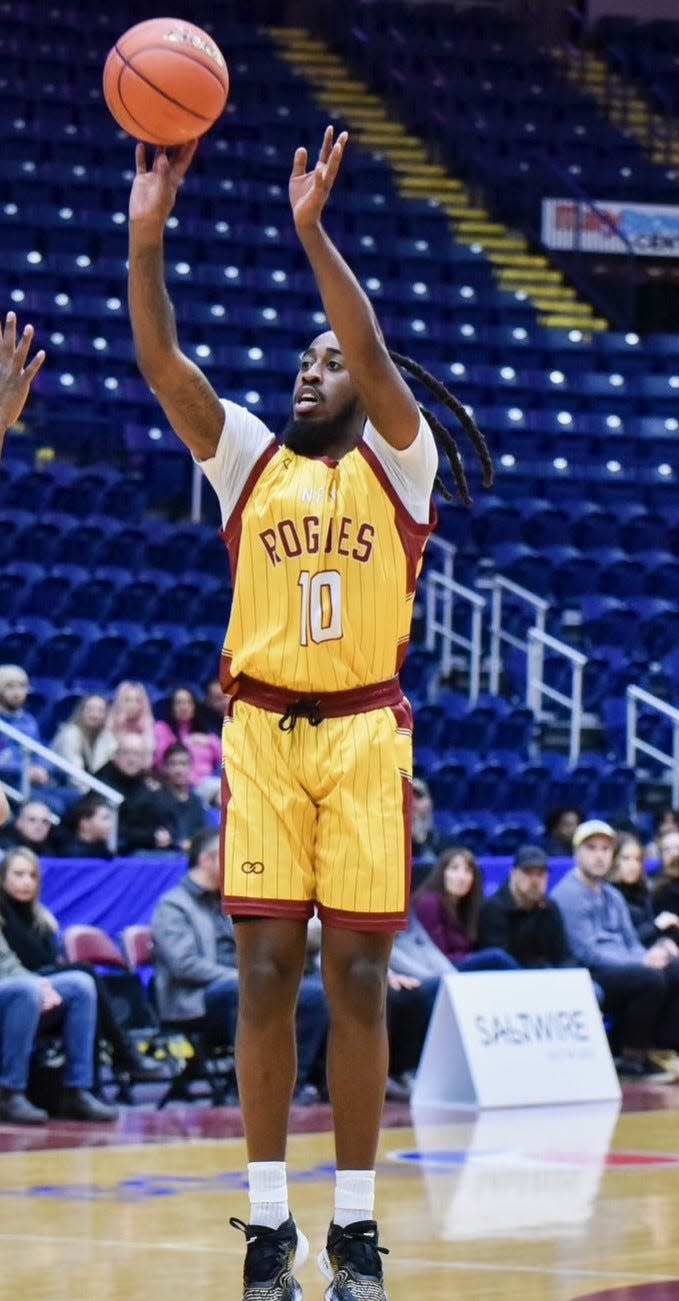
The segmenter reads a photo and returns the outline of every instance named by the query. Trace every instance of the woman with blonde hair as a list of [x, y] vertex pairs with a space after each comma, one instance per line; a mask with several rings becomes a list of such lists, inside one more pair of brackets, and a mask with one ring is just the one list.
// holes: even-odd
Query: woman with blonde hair
[[[59, 1114], [68, 1118], [89, 1121], [113, 1121], [118, 1111], [97, 1099], [90, 1090], [94, 1081], [97, 1019], [97, 991], [94, 976], [85, 970], [63, 966], [58, 961], [58, 927], [55, 917], [39, 900], [40, 866], [36, 855], [24, 846], [8, 850], [0, 868], [0, 930], [2, 934], [3, 968], [7, 975], [28, 981], [35, 994], [36, 1027], [57, 1028], [62, 1034], [66, 1061], [63, 1090], [59, 1105]], [[10, 1043], [6, 1052], [11, 1064], [3, 1081], [1, 1114], [20, 1123], [38, 1123], [46, 1114], [28, 1105], [24, 1092], [27, 1080], [28, 1062], [24, 1047], [16, 1053]], [[3, 1041], [3, 1071], [5, 1067], [5, 1045]]]
[[113, 1066], [127, 1072], [133, 1080], [146, 1080], [162, 1072], [162, 1067], [142, 1054], [117, 1021], [111, 998], [104, 982], [95, 969], [86, 964], [68, 964], [63, 955], [58, 921], [40, 899], [42, 875], [40, 861], [33, 851], [25, 847], [17, 847], [7, 851], [0, 867], [0, 923], [7, 943], [27, 971], [46, 976], [58, 987], [62, 975], [68, 973], [81, 974], [92, 982], [96, 1033], [93, 1049], [93, 1062], [98, 1058], [98, 1038], [104, 1038], [111, 1046]]
[[153, 711], [147, 690], [141, 682], [125, 680], [118, 685], [111, 704], [106, 730], [112, 739], [116, 749], [123, 735], [133, 733], [142, 737], [151, 755], [154, 750], [155, 740]]
[[414, 911], [431, 938], [459, 971], [517, 969], [519, 964], [501, 948], [490, 948], [474, 951], [478, 936], [479, 916], [484, 894], [482, 871], [472, 851], [464, 846], [452, 846], [443, 851], [435, 865], [413, 896]]
[[52, 743], [54, 751], [77, 768], [92, 775], [96, 774], [112, 756], [116, 747], [114, 737], [107, 727], [109, 707], [106, 698], [97, 692], [83, 696], [70, 716], [59, 728]]

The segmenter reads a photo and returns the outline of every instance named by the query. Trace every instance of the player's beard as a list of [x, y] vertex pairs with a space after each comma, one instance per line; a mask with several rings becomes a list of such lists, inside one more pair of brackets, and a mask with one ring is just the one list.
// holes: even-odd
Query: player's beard
[[326, 417], [300, 418], [291, 415], [281, 435], [281, 442], [295, 453], [310, 457], [322, 456], [342, 442], [346, 436], [347, 431], [359, 408], [358, 400], [352, 397], [342, 409], [333, 416]]

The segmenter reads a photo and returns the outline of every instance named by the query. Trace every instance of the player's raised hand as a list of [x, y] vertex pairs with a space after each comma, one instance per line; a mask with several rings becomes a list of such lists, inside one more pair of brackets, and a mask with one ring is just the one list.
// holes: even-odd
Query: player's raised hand
[[289, 197], [295, 224], [298, 231], [317, 224], [332, 189], [340, 167], [348, 136], [348, 132], [341, 132], [335, 142], [334, 129], [330, 124], [325, 131], [318, 159], [314, 167], [308, 171], [308, 156], [306, 148], [301, 147], [296, 150], [289, 182]]
[[129, 221], [147, 226], [157, 232], [162, 230], [174, 206], [178, 190], [183, 182], [196, 150], [198, 141], [192, 140], [178, 147], [170, 154], [164, 149], [155, 149], [152, 165], [148, 166], [146, 146], [140, 143], [136, 145], [135, 156], [136, 173], [130, 194], [129, 209]]
[[17, 320], [14, 312], [8, 312], [3, 326], [0, 319], [0, 435], [4, 434], [5, 430], [17, 421], [23, 409], [32, 383], [45, 358], [44, 350], [39, 350], [27, 365], [27, 360], [34, 335], [33, 325], [27, 324], [24, 328], [18, 343], [16, 336]]

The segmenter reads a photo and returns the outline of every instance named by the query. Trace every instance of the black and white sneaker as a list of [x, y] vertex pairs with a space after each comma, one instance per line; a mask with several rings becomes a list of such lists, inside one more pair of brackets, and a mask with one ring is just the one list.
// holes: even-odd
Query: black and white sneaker
[[649, 1057], [640, 1058], [622, 1054], [615, 1062], [617, 1073], [622, 1078], [643, 1081], [647, 1081], [658, 1084], [673, 1083], [676, 1077], [671, 1073], [655, 1062]]
[[317, 1260], [321, 1271], [331, 1282], [325, 1293], [325, 1301], [388, 1301], [383, 1284], [382, 1254], [388, 1254], [387, 1249], [379, 1247], [377, 1223], [373, 1220], [364, 1220], [342, 1227], [330, 1222], [326, 1247]]
[[260, 1225], [248, 1224], [233, 1216], [229, 1222], [231, 1226], [240, 1230], [245, 1234], [247, 1247], [243, 1276], [244, 1291], [242, 1301], [302, 1301], [303, 1292], [292, 1271], [303, 1265], [308, 1255], [308, 1241], [298, 1229], [293, 1218], [290, 1214], [288, 1219], [276, 1229]]

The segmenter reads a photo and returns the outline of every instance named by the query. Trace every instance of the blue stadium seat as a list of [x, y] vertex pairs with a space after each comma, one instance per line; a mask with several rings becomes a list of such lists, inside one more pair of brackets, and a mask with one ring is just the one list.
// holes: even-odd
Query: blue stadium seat
[[544, 826], [542, 820], [534, 814], [526, 813], [508, 816], [506, 820], [498, 819], [487, 842], [487, 853], [494, 855], [513, 855], [522, 844], [539, 842], [544, 834]]
[[444, 811], [462, 810], [468, 807], [467, 790], [468, 786], [466, 765], [454, 759], [446, 759], [430, 769], [427, 779], [435, 808]]
[[100, 632], [89, 641], [74, 667], [74, 678], [87, 690], [100, 690], [104, 684], [117, 682], [122, 676], [122, 669], [128, 650], [128, 638], [119, 632], [109, 632], [104, 625]]

